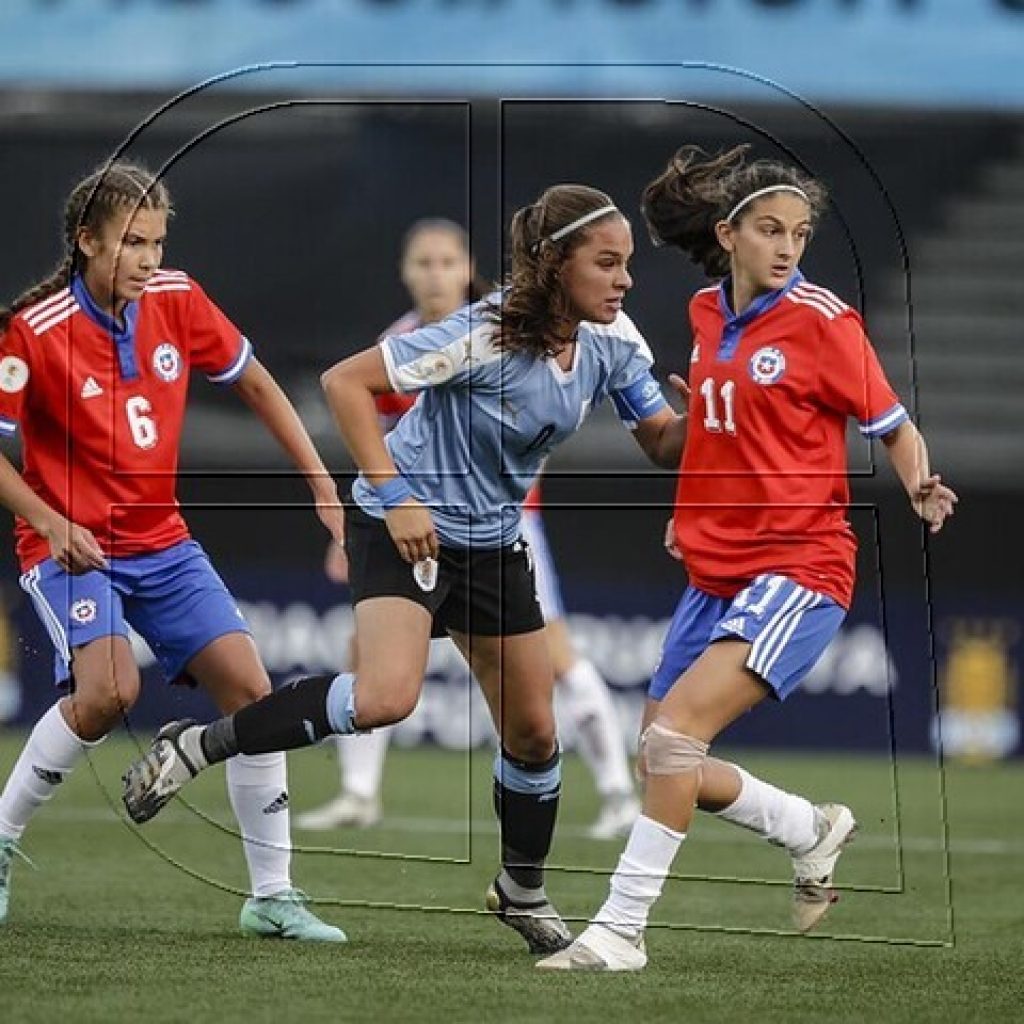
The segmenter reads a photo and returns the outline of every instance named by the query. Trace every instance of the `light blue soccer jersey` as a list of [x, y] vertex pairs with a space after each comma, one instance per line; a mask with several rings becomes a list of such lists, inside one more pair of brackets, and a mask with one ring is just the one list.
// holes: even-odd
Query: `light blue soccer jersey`
[[[629, 429], [667, 405], [651, 370], [653, 359], [648, 345], [628, 316], [621, 312], [610, 326], [581, 322], [572, 367], [564, 372], [554, 359], [540, 359], [522, 352], [502, 352], [496, 345], [497, 327], [487, 318], [484, 303], [499, 301], [497, 293], [437, 323], [382, 340], [381, 347], [391, 385], [397, 392], [423, 394], [386, 439], [392, 457], [418, 500], [430, 507], [441, 543], [458, 548], [491, 548], [512, 543], [519, 535], [520, 505], [549, 453], [579, 428], [589, 411], [609, 396]], [[385, 511], [361, 475], [352, 489], [355, 500], [369, 514], [381, 519]]]

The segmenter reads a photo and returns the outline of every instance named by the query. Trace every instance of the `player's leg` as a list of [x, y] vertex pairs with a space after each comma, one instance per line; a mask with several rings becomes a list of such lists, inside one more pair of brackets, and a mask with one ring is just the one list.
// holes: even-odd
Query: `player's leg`
[[553, 676], [543, 631], [508, 637], [452, 635], [465, 657], [486, 698], [500, 742], [494, 765], [494, 803], [499, 822], [502, 867], [487, 896], [488, 907], [525, 938], [532, 953], [549, 953], [565, 947], [572, 937], [548, 899], [544, 883], [544, 864], [552, 843], [560, 793], [560, 762], [552, 705]]
[[357, 680], [353, 673], [307, 677], [289, 682], [265, 697], [204, 727], [189, 721], [168, 723], [158, 734], [148, 754], [131, 765], [124, 776], [124, 802], [130, 816], [139, 824], [150, 819], [186, 784], [202, 770], [238, 754], [263, 754], [307, 747], [333, 735], [346, 735], [400, 721], [416, 708], [429, 650], [431, 615], [420, 606], [401, 598], [379, 598], [359, 603], [356, 610], [357, 629], [361, 632], [361, 649], [367, 652]]
[[334, 737], [339, 762], [341, 786], [340, 793], [322, 805], [296, 816], [295, 823], [297, 828], [315, 831], [323, 831], [343, 827], [367, 828], [378, 823], [381, 817], [381, 799], [380, 794], [384, 765], [392, 731], [391, 727], [381, 727], [370, 732]]
[[546, 632], [556, 680], [555, 700], [556, 714], [565, 714], [573, 724], [579, 753], [589, 769], [602, 803], [600, 815], [587, 831], [592, 838], [607, 839], [627, 833], [640, 807], [635, 795], [620, 720], [607, 685], [592, 662], [577, 655], [564, 618], [546, 619]]
[[[125, 615], [153, 649], [169, 682], [184, 677], [200, 685], [223, 715], [230, 715], [270, 694], [271, 683], [237, 604], [198, 543], [188, 541], [156, 553], [125, 560], [124, 571], [132, 584], [125, 600]], [[242, 754], [229, 759], [225, 767], [229, 798], [239, 824], [253, 897], [242, 910], [242, 927], [248, 933], [247, 918], [258, 903], [259, 934], [325, 941], [343, 941], [341, 930], [324, 924], [302, 906], [290, 879], [291, 851], [285, 754], [274, 752], [250, 756]]]
[[528, 549], [520, 541], [503, 549], [471, 553], [438, 616], [466, 659], [486, 698], [500, 743], [494, 766], [494, 798], [501, 836], [502, 869], [487, 895], [487, 904], [503, 922], [521, 933], [534, 953], [562, 948], [571, 937], [547, 898], [544, 887], [543, 865], [550, 849], [560, 793], [560, 761], [552, 703], [553, 675]]
[[566, 951], [541, 963], [546, 969], [639, 970], [647, 964], [643, 936], [650, 910], [659, 896], [674, 859], [690, 825], [709, 744], [721, 730], [767, 696], [767, 687], [744, 667], [750, 645], [735, 641], [714, 644], [690, 667], [662, 702], [657, 716], [645, 730], [640, 749], [646, 781], [642, 813], [636, 821], [610, 882], [610, 894], [590, 925]]
[[537, 596], [543, 614], [556, 683], [555, 699], [556, 717], [566, 716], [572, 724], [579, 753], [589, 769], [602, 802], [601, 813], [589, 832], [595, 838], [608, 839], [629, 830], [639, 808], [634, 793], [620, 721], [606, 683], [591, 661], [579, 655], [569, 634], [558, 576], [540, 513], [535, 510], [525, 510], [521, 522], [522, 535], [532, 558]]
[[71, 683], [72, 693], [53, 704], [34, 727], [0, 795], [0, 924], [6, 919], [9, 901], [11, 868], [17, 845], [33, 814], [51, 798], [86, 751], [100, 742], [136, 701], [139, 688], [138, 670], [129, 645], [119, 599], [106, 576], [96, 571], [73, 578], [48, 560], [26, 573], [21, 580], [55, 646], [55, 675], [57, 683]]
[[435, 589], [426, 593], [416, 583], [411, 567], [400, 558], [385, 525], [359, 512], [347, 518], [347, 539], [359, 650], [359, 681], [351, 671], [291, 681], [266, 697], [202, 728], [190, 722], [171, 723], [162, 729], [148, 754], [130, 766], [125, 776], [124, 801], [131, 818], [139, 823], [148, 820], [200, 770], [239, 754], [262, 754], [310, 746], [330, 735], [345, 735], [401, 721], [416, 707], [425, 671], [434, 611], [447, 595], [446, 558], [443, 551], [441, 576]]
[[[759, 779], [738, 765], [708, 756], [704, 763], [697, 800], [698, 809], [750, 830], [773, 844], [784, 848], [794, 857], [804, 854], [818, 843], [821, 817], [812, 803], [802, 796], [781, 790]], [[645, 704], [641, 725], [641, 734], [657, 715], [662, 700], [649, 698]]]
[[[242, 907], [239, 924], [244, 934], [289, 938], [298, 940], [337, 942], [346, 940], [343, 931], [320, 920], [304, 906], [305, 896], [293, 886], [290, 873], [291, 849], [286, 759], [282, 751], [251, 755], [239, 754], [227, 760], [225, 767], [229, 798], [240, 827], [252, 894]], [[233, 632], [214, 639], [187, 663], [187, 673], [206, 690], [223, 714], [231, 714], [271, 693], [271, 685], [249, 633]]]
[[[340, 793], [323, 805], [296, 816], [295, 823], [299, 828], [317, 831], [347, 826], [367, 827], [379, 821], [381, 814], [380, 793], [384, 763], [392, 731], [390, 727], [381, 727], [370, 732], [335, 738], [340, 772]], [[349, 646], [349, 667], [357, 673], [356, 638], [354, 631]]]
[[[833, 803], [814, 805], [802, 796], [791, 794], [758, 779], [738, 766], [716, 763], [702, 785], [701, 805], [787, 849], [794, 871], [793, 922], [798, 931], [806, 931], [818, 924], [837, 897], [832, 883], [835, 864], [844, 846], [855, 835], [856, 823], [848, 807]], [[763, 575], [740, 594], [712, 632], [711, 641], [738, 635], [752, 644], [746, 668], [767, 682], [776, 698], [784, 700], [803, 680], [840, 628], [846, 612], [829, 597], [807, 589], [780, 575]]]
[[[686, 661], [687, 640], [703, 633], [701, 603], [709, 614], [719, 613], [710, 601], [697, 597], [683, 615], [688, 599], [685, 595], [667, 639], [664, 661], [652, 681], [652, 696], [663, 698], [641, 740], [641, 757], [647, 780], [643, 815], [637, 822], [611, 886], [611, 896], [579, 942], [582, 946], [563, 959], [544, 966], [571, 968], [639, 969], [647, 961], [644, 955], [633, 956], [626, 947], [641, 931], [689, 823], [699, 792], [707, 804], [731, 807], [743, 797], [744, 778], [724, 761], [708, 765], [707, 746], [723, 727], [770, 694], [784, 700], [811, 668], [838, 629], [844, 613], [833, 601], [779, 576], [763, 576], [737, 597], [709, 632], [711, 645], [667, 690], [664, 683], [675, 666]], [[794, 920], [804, 930], [816, 923], [832, 900], [831, 880], [836, 858], [856, 825], [848, 809], [837, 804], [824, 808], [823, 823], [807, 805], [796, 806], [781, 795], [785, 810], [793, 813], [787, 837], [802, 846], [816, 837], [818, 842], [795, 860]], [[780, 799], [758, 787], [751, 776], [752, 801]]]

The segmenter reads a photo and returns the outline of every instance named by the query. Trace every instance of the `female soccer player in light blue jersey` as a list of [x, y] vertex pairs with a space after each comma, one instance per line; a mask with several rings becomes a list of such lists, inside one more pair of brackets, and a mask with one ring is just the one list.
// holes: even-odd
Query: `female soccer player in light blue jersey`
[[[543, 866], [551, 844], [560, 786], [559, 754], [552, 708], [553, 675], [528, 549], [520, 534], [521, 503], [548, 454], [579, 428], [590, 409], [609, 397], [644, 452], [661, 467], [677, 466], [683, 439], [683, 418], [671, 411], [651, 373], [652, 354], [623, 309], [633, 248], [630, 226], [606, 194], [582, 185], [557, 185], [515, 215], [511, 227], [512, 268], [508, 287], [438, 323], [389, 338], [336, 365], [322, 378], [328, 401], [361, 474], [353, 489], [354, 506], [348, 510], [347, 541], [359, 652], [358, 672], [306, 679], [205, 728], [181, 721], [164, 726], [148, 754], [125, 775], [125, 803], [135, 821], [147, 821], [200, 769], [234, 754], [289, 749], [399, 721], [413, 711], [421, 690], [432, 628], [442, 627], [458, 645], [483, 689], [502, 743], [493, 770], [495, 802], [502, 833], [502, 868], [488, 893], [488, 907], [525, 938], [532, 953], [550, 953], [566, 946], [572, 938], [545, 893]], [[378, 424], [374, 396], [386, 392], [421, 393], [420, 400], [385, 439]]]

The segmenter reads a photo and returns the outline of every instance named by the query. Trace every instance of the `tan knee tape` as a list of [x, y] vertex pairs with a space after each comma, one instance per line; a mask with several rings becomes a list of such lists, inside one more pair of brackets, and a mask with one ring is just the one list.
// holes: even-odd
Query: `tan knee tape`
[[644, 731], [640, 739], [640, 755], [643, 759], [648, 775], [674, 775], [700, 769], [707, 757], [709, 744], [690, 736], [675, 731], [653, 722]]

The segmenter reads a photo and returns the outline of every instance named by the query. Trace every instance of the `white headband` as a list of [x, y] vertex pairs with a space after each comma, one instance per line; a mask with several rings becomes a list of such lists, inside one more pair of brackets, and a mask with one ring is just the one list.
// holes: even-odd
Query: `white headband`
[[617, 212], [617, 207], [613, 204], [609, 204], [598, 209], [592, 211], [552, 233], [547, 240], [551, 242], [556, 242], [582, 227], [601, 217], [613, 212]]
[[798, 195], [810, 205], [810, 200], [804, 190], [795, 185], [785, 184], [779, 184], [760, 189], [748, 195], [737, 203], [725, 218], [725, 222], [731, 222], [744, 207], [754, 200], [768, 194], [783, 191], [790, 192]]

